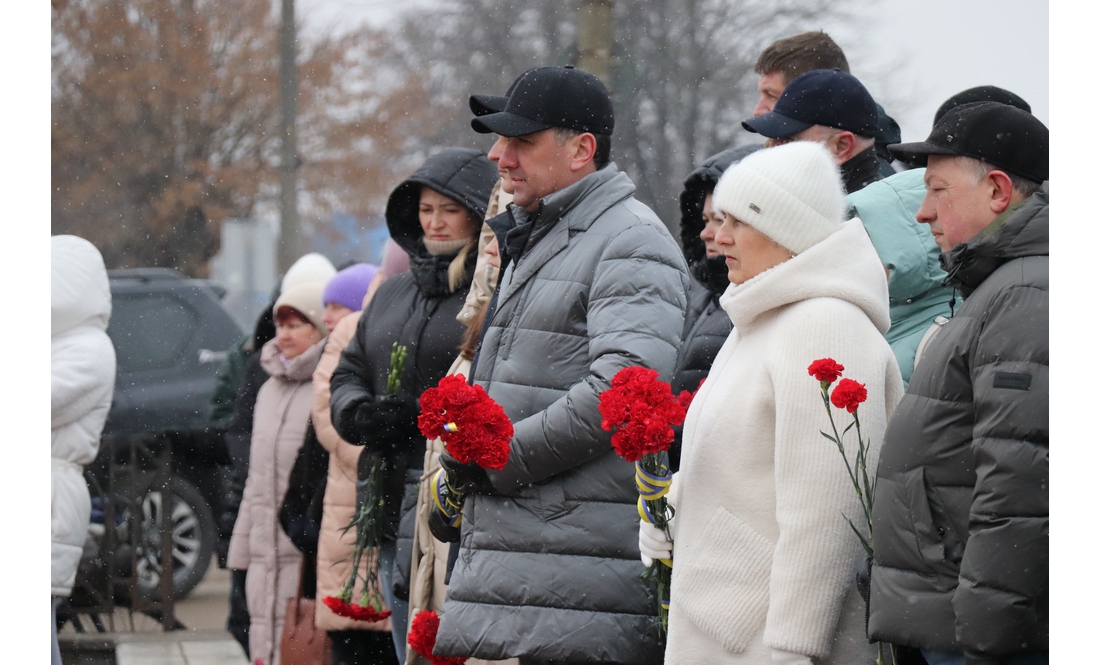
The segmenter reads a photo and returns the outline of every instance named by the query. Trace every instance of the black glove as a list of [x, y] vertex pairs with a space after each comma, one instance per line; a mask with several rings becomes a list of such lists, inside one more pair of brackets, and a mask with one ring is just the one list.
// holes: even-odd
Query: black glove
[[373, 401], [364, 402], [357, 408], [354, 418], [354, 427], [361, 440], [354, 442], [380, 452], [407, 450], [412, 442], [425, 439], [417, 425], [419, 407], [415, 399], [403, 394], [384, 396]]
[[485, 469], [473, 463], [465, 464], [459, 463], [445, 449], [440, 456], [440, 464], [447, 474], [448, 483], [453, 490], [460, 493], [472, 493], [483, 494], [492, 493], [494, 489]]
[[453, 527], [448, 524], [448, 519], [438, 510], [433, 508], [429, 510], [428, 521], [428, 526], [431, 533], [437, 540], [446, 543], [454, 543], [459, 541], [460, 537], [460, 527]]

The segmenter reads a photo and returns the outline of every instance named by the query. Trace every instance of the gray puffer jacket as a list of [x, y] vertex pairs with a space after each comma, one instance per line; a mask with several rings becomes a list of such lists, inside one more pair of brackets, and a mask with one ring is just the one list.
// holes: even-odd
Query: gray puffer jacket
[[511, 205], [515, 226], [502, 244], [511, 260], [500, 281], [496, 313], [483, 335], [474, 379], [501, 405], [516, 427], [508, 467], [489, 474], [495, 493], [469, 496], [465, 504], [460, 550], [445, 604], [434, 654], [499, 659], [516, 656], [538, 662], [550, 660], [649, 664], [661, 662], [654, 598], [638, 577], [645, 571], [638, 559], [636, 500], [632, 465], [619, 458], [610, 446], [610, 433], [602, 431], [597, 399], [618, 370], [634, 364], [658, 369], [666, 381], [672, 369], [684, 320], [689, 279], [681, 251], [656, 214], [633, 198], [635, 186], [612, 164], [543, 199], [537, 216]]
[[1000, 663], [999, 655], [1048, 649], [1048, 494], [1049, 490], [1048, 191], [1047, 184], [1004, 221], [998, 220], [979, 237], [956, 247], [943, 258], [949, 277], [965, 297], [965, 303], [928, 346], [884, 435], [873, 514], [875, 554], [871, 582], [870, 637], [920, 648], [965, 652], [968, 663]]

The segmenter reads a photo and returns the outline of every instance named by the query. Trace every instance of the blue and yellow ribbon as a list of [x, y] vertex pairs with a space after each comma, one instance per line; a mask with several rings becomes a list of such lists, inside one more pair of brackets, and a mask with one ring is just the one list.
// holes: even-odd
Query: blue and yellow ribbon
[[[640, 495], [637, 506], [640, 519], [654, 525], [656, 522], [648, 504], [649, 501], [656, 501], [664, 497], [669, 491], [672, 481], [672, 474], [666, 462], [660, 462], [656, 475], [648, 471], [643, 467], [640, 461], [635, 461], [636, 472], [635, 477], [636, 486]], [[659, 559], [663, 564], [671, 568], [673, 564], [672, 559]], [[662, 598], [662, 604], [667, 609], [668, 601]]]
[[447, 484], [444, 470], [440, 469], [430, 480], [430, 487], [434, 505], [447, 521], [449, 526], [456, 528], [461, 527], [463, 495], [456, 495]]

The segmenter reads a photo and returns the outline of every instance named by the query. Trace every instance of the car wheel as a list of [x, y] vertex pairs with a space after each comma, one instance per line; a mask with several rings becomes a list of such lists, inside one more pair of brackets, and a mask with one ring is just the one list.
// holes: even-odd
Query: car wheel
[[[185, 479], [173, 475], [171, 482], [173, 501], [171, 517], [172, 537], [173, 598], [178, 601], [187, 596], [204, 577], [213, 553], [217, 536], [216, 524], [209, 506], [199, 491]], [[164, 505], [161, 492], [153, 489], [142, 497], [140, 507], [140, 531], [136, 540], [137, 557], [136, 574], [139, 592], [148, 599], [159, 599], [163, 557], [158, 524]]]

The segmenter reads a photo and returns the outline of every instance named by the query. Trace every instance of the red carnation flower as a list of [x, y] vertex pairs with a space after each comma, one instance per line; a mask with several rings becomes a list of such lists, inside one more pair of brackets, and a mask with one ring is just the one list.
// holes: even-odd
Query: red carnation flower
[[670, 385], [658, 379], [659, 373], [651, 369], [636, 366], [622, 369], [613, 377], [610, 388], [600, 395], [599, 409], [603, 419], [601, 426], [606, 431], [615, 430], [611, 442], [617, 453], [627, 461], [635, 462], [647, 454], [654, 454], [668, 449], [675, 436], [671, 425], [681, 425], [685, 417], [685, 407], [672, 395]]
[[408, 645], [434, 665], [461, 665], [466, 662], [467, 658], [437, 656], [433, 655], [440, 621], [438, 615], [432, 610], [422, 610], [415, 616], [409, 630], [408, 637]]
[[828, 384], [832, 384], [836, 379], [840, 377], [845, 367], [830, 358], [823, 358], [814, 361], [809, 366], [808, 373], [819, 381]]
[[499, 470], [505, 468], [510, 452], [510, 442], [515, 430], [503, 410], [480, 386], [468, 384], [463, 374], [445, 376], [436, 386], [428, 389], [420, 397], [421, 413], [418, 419], [418, 428], [427, 438], [439, 438], [444, 442], [447, 452], [461, 463], [474, 463], [484, 468]]
[[391, 610], [380, 611], [371, 606], [352, 604], [334, 596], [328, 596], [323, 599], [324, 604], [330, 608], [337, 615], [365, 622], [374, 622], [381, 621], [387, 618], [392, 614]]
[[842, 379], [832, 391], [830, 398], [835, 407], [845, 409], [850, 413], [855, 413], [861, 403], [865, 401], [868, 395], [865, 385], [850, 379]]

